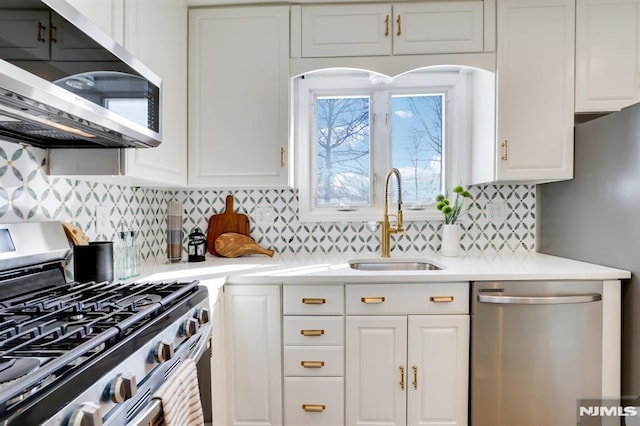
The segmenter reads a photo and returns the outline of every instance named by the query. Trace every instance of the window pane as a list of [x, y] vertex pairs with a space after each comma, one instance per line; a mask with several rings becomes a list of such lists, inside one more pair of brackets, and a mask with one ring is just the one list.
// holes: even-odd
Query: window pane
[[442, 192], [442, 159], [444, 134], [443, 133], [443, 95], [397, 95], [392, 97], [392, 165], [400, 170], [403, 180], [403, 202], [421, 204], [433, 201], [438, 193]]
[[371, 201], [370, 135], [369, 112], [370, 107], [369, 97], [365, 96], [351, 97], [328, 97], [316, 97], [316, 119], [317, 131], [316, 162], [317, 166], [316, 175], [317, 180], [316, 205], [338, 205], [342, 203], [352, 205], [369, 205]]

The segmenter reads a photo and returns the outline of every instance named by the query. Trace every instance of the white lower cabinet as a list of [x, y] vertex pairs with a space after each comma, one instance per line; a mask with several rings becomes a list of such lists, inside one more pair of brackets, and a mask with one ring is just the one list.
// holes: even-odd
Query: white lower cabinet
[[348, 316], [346, 322], [346, 425], [392, 425], [396, 426], [439, 425], [467, 425], [469, 317], [465, 315], [437, 316], [420, 315], [416, 316]]
[[218, 351], [223, 351], [225, 369], [219, 372], [226, 384], [224, 398], [228, 402], [215, 415], [215, 426], [365, 426], [369, 425], [404, 426], [467, 425], [468, 398], [469, 324], [469, 283], [395, 284], [268, 285], [225, 285], [224, 290], [224, 317], [223, 338], [218, 341]]
[[407, 318], [402, 316], [370, 317], [355, 317], [347, 317], [346, 326], [346, 337], [347, 341], [345, 365], [346, 369], [346, 425], [379, 425], [402, 426], [406, 425], [407, 330]]
[[283, 290], [283, 337], [284, 393], [284, 421], [286, 426], [341, 426], [344, 421], [344, 286], [340, 284], [334, 285], [284, 285]]
[[284, 381], [285, 395], [285, 425], [300, 426], [335, 426], [343, 424], [344, 412], [344, 379], [340, 377], [286, 377]]
[[[424, 309], [416, 305], [407, 309], [406, 315], [381, 315], [377, 313], [387, 302], [389, 311], [399, 312], [404, 298], [395, 297], [395, 285], [347, 286], [347, 310], [345, 338], [345, 417], [347, 426], [387, 425], [392, 426], [447, 425], [467, 425], [469, 344], [468, 283], [451, 283], [449, 292], [439, 285], [414, 285], [413, 301], [423, 301]], [[363, 306], [357, 310], [358, 315], [351, 315], [349, 307], [358, 302]], [[433, 305], [437, 305], [438, 314], [414, 314], [418, 311], [433, 311]], [[464, 300], [465, 312], [460, 312], [460, 299]]]
[[[280, 301], [280, 285], [233, 285], [225, 287], [225, 305], [224, 350], [226, 361], [226, 380], [227, 400], [226, 415], [227, 421], [225, 426], [282, 426], [282, 381], [280, 323], [281, 316]], [[223, 424], [216, 421], [216, 426]]]

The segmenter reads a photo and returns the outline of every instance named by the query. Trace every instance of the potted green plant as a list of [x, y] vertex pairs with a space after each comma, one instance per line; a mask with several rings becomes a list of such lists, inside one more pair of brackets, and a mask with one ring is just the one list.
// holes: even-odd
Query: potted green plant
[[442, 234], [441, 253], [445, 256], [457, 256], [460, 248], [459, 239], [459, 228], [455, 222], [468, 211], [464, 209], [464, 204], [466, 199], [471, 198], [471, 194], [461, 186], [455, 186], [452, 191], [455, 195], [453, 203], [442, 194], [439, 194], [436, 198], [436, 208], [444, 214], [444, 222]]

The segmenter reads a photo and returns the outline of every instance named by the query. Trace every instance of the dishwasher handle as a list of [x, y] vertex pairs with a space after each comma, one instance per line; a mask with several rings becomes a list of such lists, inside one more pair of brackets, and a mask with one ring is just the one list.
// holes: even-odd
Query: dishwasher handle
[[592, 294], [570, 295], [548, 296], [507, 296], [485, 295], [479, 294], [477, 298], [478, 302], [484, 303], [503, 304], [536, 305], [547, 305], [570, 304], [598, 302], [602, 300], [601, 294], [596, 293]]

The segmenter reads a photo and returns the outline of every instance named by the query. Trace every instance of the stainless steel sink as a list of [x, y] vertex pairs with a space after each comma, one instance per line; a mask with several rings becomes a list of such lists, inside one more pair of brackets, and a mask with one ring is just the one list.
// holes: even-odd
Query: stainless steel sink
[[357, 260], [349, 261], [350, 269], [366, 271], [410, 271], [433, 270], [441, 270], [442, 268], [432, 263], [424, 261], [392, 260], [375, 260]]

